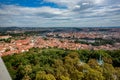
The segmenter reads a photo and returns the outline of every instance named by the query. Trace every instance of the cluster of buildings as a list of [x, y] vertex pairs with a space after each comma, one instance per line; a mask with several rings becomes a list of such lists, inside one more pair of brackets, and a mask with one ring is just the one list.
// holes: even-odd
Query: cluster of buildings
[[7, 39], [13, 37], [11, 36], [7, 35], [9, 36], [0, 36], [0, 39]]
[[[95, 50], [102, 49], [109, 50], [120, 49], [120, 47], [115, 47], [112, 45], [107, 45], [109, 44], [100, 46], [94, 46], [85, 44], [75, 43], [67, 39], [50, 38], [49, 37], [46, 39], [42, 38], [44, 37], [37, 36], [35, 37], [28, 37], [24, 39], [17, 40], [13, 40], [9, 43], [0, 43], [0, 56], [2, 56], [11, 55], [15, 53], [18, 54], [22, 52], [29, 51], [29, 49], [35, 47], [42, 48], [46, 48], [53, 47], [65, 49], [75, 50], [84, 49], [91, 49]], [[120, 44], [118, 43], [115, 45], [120, 46]]]
[[2, 56], [9, 55], [14, 53], [18, 53], [22, 52], [27, 51], [31, 48], [35, 46], [31, 43], [31, 42], [30, 38], [27, 38], [23, 40], [19, 40], [11, 41], [11, 43], [0, 43], [0, 55]]
[[68, 38], [78, 38], [76, 39], [84, 38], [88, 38], [92, 39], [99, 38], [105, 39], [116, 38], [120, 38], [120, 32], [67, 32], [69, 33], [65, 32], [60, 33], [62, 32], [57, 32], [51, 33], [53, 32], [49, 33], [48, 32], [47, 36], [57, 37]]

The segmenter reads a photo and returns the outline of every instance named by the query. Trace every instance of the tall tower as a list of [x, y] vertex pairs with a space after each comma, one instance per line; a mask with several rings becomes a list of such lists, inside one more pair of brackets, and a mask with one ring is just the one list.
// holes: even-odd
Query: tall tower
[[9, 72], [8, 72], [6, 67], [1, 57], [0, 58], [0, 80], [12, 80], [9, 74]]

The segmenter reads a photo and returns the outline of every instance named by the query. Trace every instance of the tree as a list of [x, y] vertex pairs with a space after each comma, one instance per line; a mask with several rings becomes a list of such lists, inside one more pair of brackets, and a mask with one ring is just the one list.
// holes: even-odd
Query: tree
[[88, 65], [92, 68], [96, 68], [95, 67], [99, 66], [97, 61], [95, 59], [91, 59], [88, 61]]
[[[120, 78], [120, 70], [118, 66], [119, 66], [119, 52], [120, 50], [111, 51], [97, 50], [98, 51], [91, 50], [93, 51], [87, 50], [79, 50], [75, 51], [71, 50], [64, 50], [55, 48], [41, 49], [37, 48], [33, 48], [29, 50], [31, 51], [20, 53], [22, 54], [15, 54], [7, 56], [2, 57], [8, 69], [13, 80], [119, 80]], [[99, 66], [98, 62], [97, 58], [98, 60], [101, 54], [103, 61], [104, 59], [104, 64], [100, 65]], [[113, 60], [113, 64], [111, 63]], [[116, 67], [118, 68], [115, 68]]]
[[71, 80], [69, 77], [61, 76], [60, 75], [60, 80]]
[[120, 68], [115, 68], [116, 72], [115, 74], [116, 76], [116, 80], [120, 80]]
[[115, 76], [115, 70], [113, 66], [111, 64], [105, 63], [103, 67], [103, 74], [105, 78], [105, 80], [114, 80], [115, 79], [114, 74]]
[[104, 77], [103, 77], [101, 72], [95, 70], [90, 68], [87, 72], [84, 73], [84, 77], [83, 80], [104, 80]]
[[31, 78], [27, 75], [25, 75], [22, 80], [31, 80]]
[[24, 68], [26, 76], [27, 75], [29, 75], [32, 71], [31, 65], [26, 65]]
[[38, 71], [40, 72], [37, 72], [35, 80], [56, 80], [54, 76], [51, 74], [47, 74], [43, 71]]

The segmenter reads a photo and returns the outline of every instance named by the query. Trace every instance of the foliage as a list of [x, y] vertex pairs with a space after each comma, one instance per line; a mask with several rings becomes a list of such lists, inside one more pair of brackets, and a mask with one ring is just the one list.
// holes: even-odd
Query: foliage
[[[29, 52], [24, 52], [20, 54], [16, 54], [7, 56], [4, 56], [3, 59], [13, 80], [116, 80], [120, 80], [120, 75], [119, 77], [120, 72], [120, 68], [119, 70], [120, 64], [120, 50], [111, 51], [97, 50], [98, 51], [90, 50], [75, 50], [75, 51], [59, 49], [55, 48], [41, 49], [37, 48], [33, 48], [28, 51]], [[100, 55], [104, 63], [101, 65], [99, 65], [98, 62]]]

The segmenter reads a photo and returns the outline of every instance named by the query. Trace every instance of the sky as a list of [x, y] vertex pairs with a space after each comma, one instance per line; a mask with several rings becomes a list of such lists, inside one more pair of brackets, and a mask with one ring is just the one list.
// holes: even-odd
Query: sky
[[0, 27], [9, 27], [13, 26], [22, 27], [109, 27], [120, 26], [120, 0], [0, 0]]

